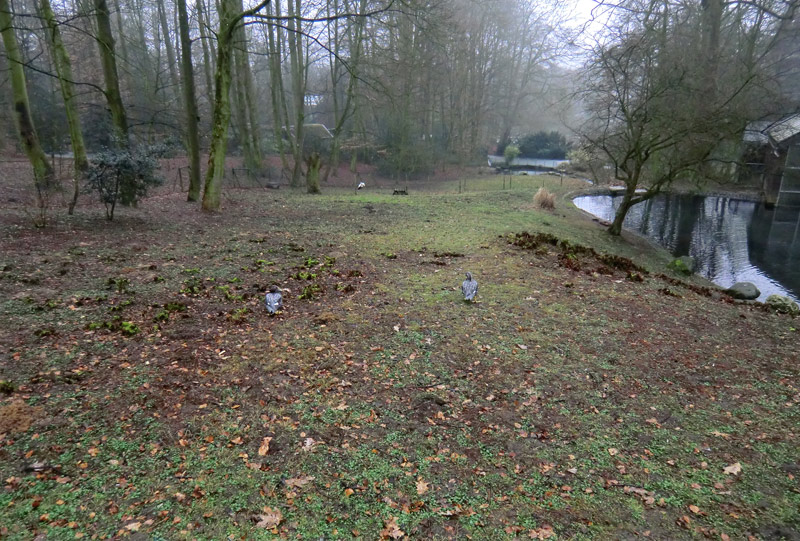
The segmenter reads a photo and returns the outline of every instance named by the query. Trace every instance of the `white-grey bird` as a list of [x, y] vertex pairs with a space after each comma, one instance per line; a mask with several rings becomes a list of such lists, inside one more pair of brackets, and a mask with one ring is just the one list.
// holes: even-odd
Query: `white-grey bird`
[[265, 305], [267, 310], [270, 314], [274, 314], [283, 308], [282, 301], [282, 295], [279, 288], [275, 285], [271, 285], [269, 292], [265, 296]]
[[462, 284], [461, 289], [464, 296], [465, 301], [473, 301], [478, 291], [478, 282], [475, 280], [470, 272], [466, 272], [466, 280]]
[[364, 182], [360, 182], [357, 187], [357, 190], [360, 190], [366, 187], [366, 184]]

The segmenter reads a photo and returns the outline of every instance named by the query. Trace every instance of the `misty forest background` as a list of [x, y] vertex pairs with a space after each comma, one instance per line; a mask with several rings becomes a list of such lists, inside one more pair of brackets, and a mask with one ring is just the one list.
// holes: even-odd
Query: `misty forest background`
[[648, 184], [654, 193], [681, 177], [731, 176], [747, 122], [783, 116], [796, 110], [797, 26], [795, 0], [629, 0], [572, 5], [545, 1], [396, 0], [266, 1], [62, 0], [0, 0], [0, 26], [4, 46], [0, 64], [0, 148], [4, 157], [24, 150], [32, 165], [37, 207], [48, 208], [48, 194], [62, 185], [51, 164], [55, 154], [73, 157], [71, 213], [82, 190], [97, 191], [106, 205], [135, 204], [157, 180], [157, 157], [188, 155], [188, 198], [216, 211], [228, 154], [241, 156], [248, 175], [269, 175], [313, 192], [344, 163], [355, 172], [359, 162], [373, 164], [384, 176], [409, 179], [452, 165], [486, 164], [486, 154], [502, 154], [510, 144], [534, 156], [560, 158], [570, 151], [573, 162], [634, 186]]

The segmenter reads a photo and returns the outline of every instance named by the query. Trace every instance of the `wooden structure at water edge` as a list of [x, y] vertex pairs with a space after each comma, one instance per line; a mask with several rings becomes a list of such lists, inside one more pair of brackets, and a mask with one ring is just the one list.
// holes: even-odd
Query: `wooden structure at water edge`
[[784, 206], [800, 206], [800, 114], [795, 114], [776, 121], [760, 121], [749, 124], [744, 135], [744, 166], [741, 171], [742, 180], [748, 181], [761, 180], [764, 202], [769, 207], [777, 205]]

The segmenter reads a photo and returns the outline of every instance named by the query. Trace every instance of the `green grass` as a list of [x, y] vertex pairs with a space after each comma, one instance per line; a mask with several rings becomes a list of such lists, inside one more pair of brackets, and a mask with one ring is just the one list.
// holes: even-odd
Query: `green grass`
[[[513, 539], [552, 528], [558, 539], [609, 539], [651, 533], [658, 539], [761, 536], [770, 528], [798, 529], [798, 365], [790, 361], [797, 328], [790, 318], [708, 298], [670, 283], [681, 299], [661, 294], [668, 256], [641, 243], [611, 237], [571, 206], [565, 195], [586, 185], [545, 176], [516, 179], [503, 190], [501, 177], [483, 177], [437, 187], [438, 191], [413, 190], [408, 197], [330, 189], [325, 195], [246, 193], [199, 233], [186, 228], [167, 209], [195, 213], [174, 197], [151, 202], [157, 209], [137, 225], [144, 248], [128, 248], [86, 216], [75, 218], [84, 246], [31, 241], [30, 253], [8, 251], [15, 273], [1, 276], [3, 336], [13, 362], [0, 366], [0, 380], [15, 383], [0, 407], [19, 399], [40, 409], [28, 430], [6, 435], [0, 444], [5, 491], [0, 492], [0, 533], [10, 539], [58, 539], [123, 537], [138, 532], [152, 539], [382, 538], [391, 524], [416, 539]], [[508, 244], [508, 235], [524, 231], [550, 233], [573, 244], [632, 259], [651, 273], [641, 282], [595, 271], [602, 263], [579, 253], [580, 272], [562, 266], [556, 247], [531, 252]], [[264, 290], [273, 282], [284, 288], [285, 313], [268, 319], [262, 306]], [[458, 288], [467, 270], [480, 281], [479, 303], [465, 304]], [[555, 212], [535, 210], [531, 199], [541, 184], [558, 194]], [[11, 293], [39, 269], [43, 277], [24, 299]], [[56, 273], [62, 258], [80, 259], [85, 266], [63, 275]], [[282, 517], [274, 528], [259, 527], [267, 508]], [[87, 326], [110, 321], [109, 306], [119, 318], [117, 326]], [[743, 470], [736, 476], [722, 470], [738, 461]], [[41, 472], [25, 468], [36, 461], [47, 465]], [[267, 437], [270, 452], [258, 454]], [[118, 220], [134, 219], [125, 208]]]

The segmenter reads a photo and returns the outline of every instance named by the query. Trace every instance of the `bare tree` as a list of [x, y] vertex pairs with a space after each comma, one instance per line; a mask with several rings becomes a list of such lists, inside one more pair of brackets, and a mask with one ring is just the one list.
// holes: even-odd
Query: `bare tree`
[[[589, 119], [581, 130], [585, 142], [592, 150], [605, 156], [613, 170], [614, 178], [626, 185], [622, 201], [608, 232], [619, 236], [626, 214], [632, 206], [654, 196], [679, 178], [703, 182], [707, 164], [720, 161], [719, 148], [724, 142], [737, 138], [748, 118], [756, 118], [764, 112], [758, 106], [767, 101], [765, 73], [756, 64], [742, 61], [741, 47], [720, 48], [718, 52], [695, 54], [716, 37], [715, 23], [704, 21], [698, 25], [698, 14], [691, 4], [680, 6], [657, 2], [633, 1], [625, 4], [625, 9], [596, 43], [584, 71], [584, 90], [579, 94], [588, 104]], [[709, 62], [715, 63], [713, 81], [709, 80]]]

